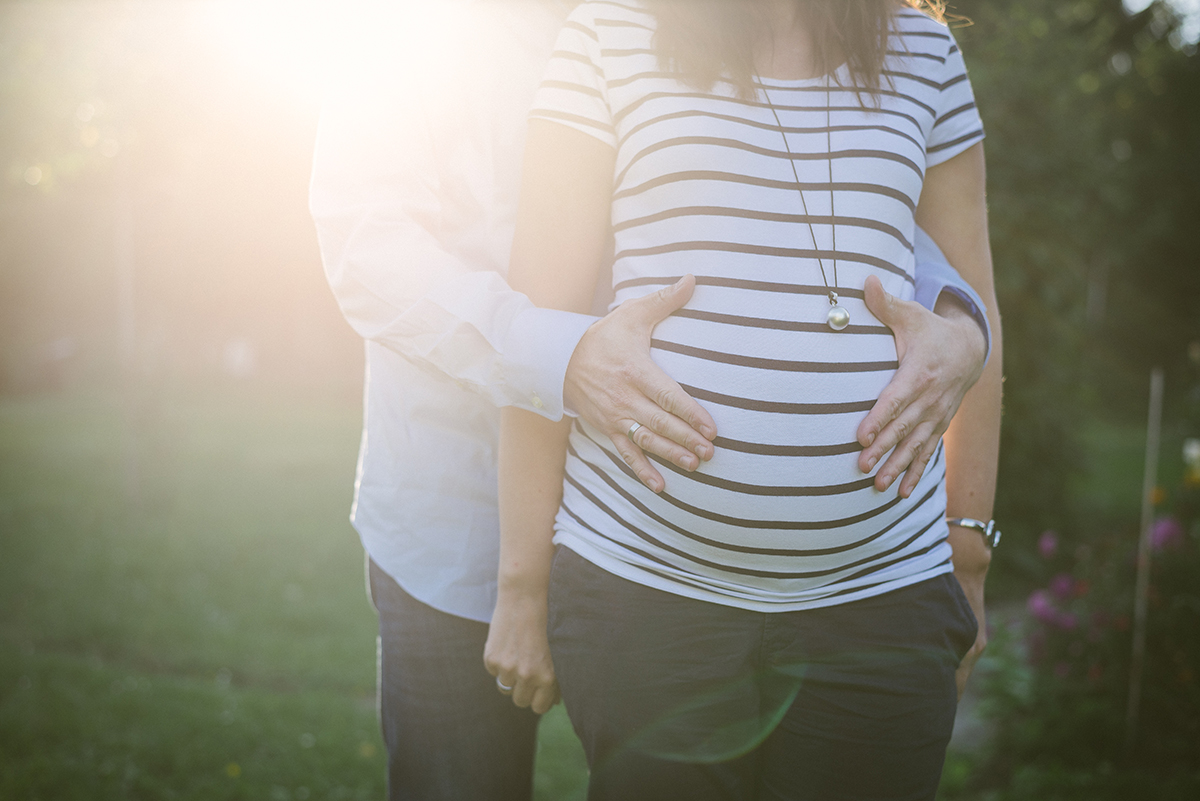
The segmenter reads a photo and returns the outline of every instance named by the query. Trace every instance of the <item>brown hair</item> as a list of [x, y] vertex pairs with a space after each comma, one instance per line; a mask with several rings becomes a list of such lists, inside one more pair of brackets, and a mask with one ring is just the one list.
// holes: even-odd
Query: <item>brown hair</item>
[[[754, 0], [644, 0], [659, 22], [655, 45], [662, 68], [681, 73], [684, 80], [706, 91], [722, 76], [727, 76], [745, 97], [753, 94], [754, 64], [753, 42], [765, 25], [760, 4]], [[845, 59], [855, 85], [871, 92], [880, 89], [880, 82], [894, 11], [905, 6], [918, 9], [944, 22], [945, 0], [794, 0], [812, 32], [815, 62], [824, 74], [831, 74], [840, 66], [838, 54]]]

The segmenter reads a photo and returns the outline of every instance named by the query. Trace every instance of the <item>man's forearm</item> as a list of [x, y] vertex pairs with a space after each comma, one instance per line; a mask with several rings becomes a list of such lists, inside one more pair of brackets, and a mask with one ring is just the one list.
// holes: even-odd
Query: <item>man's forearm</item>
[[[914, 300], [922, 306], [943, 316], [948, 309], [961, 308], [969, 315], [983, 334], [985, 346], [984, 359], [990, 354], [992, 335], [988, 309], [982, 298], [972, 285], [964, 279], [925, 230], [918, 226], [915, 230], [914, 249], [915, 260], [914, 283]], [[981, 361], [979, 369], [984, 368]]]

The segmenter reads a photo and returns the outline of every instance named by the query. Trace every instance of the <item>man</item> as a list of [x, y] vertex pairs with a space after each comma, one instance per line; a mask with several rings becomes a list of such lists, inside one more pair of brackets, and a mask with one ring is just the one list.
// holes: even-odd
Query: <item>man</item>
[[[530, 797], [536, 715], [504, 698], [481, 662], [495, 597], [497, 557], [496, 456], [499, 406], [517, 406], [553, 419], [575, 412], [606, 433], [646, 486], [661, 491], [665, 480], [643, 450], [691, 470], [713, 454], [713, 419], [649, 360], [649, 340], [654, 324], [687, 302], [693, 284], [686, 279], [668, 290], [624, 305], [601, 319], [537, 308], [503, 282], [516, 214], [525, 114], [569, 4], [543, 0], [514, 0], [502, 3], [449, 2], [409, 5], [391, 19], [374, 18], [357, 45], [356, 63], [323, 115], [314, 164], [311, 203], [329, 281], [348, 320], [367, 342], [367, 376], [364, 429], [352, 516], [369, 557], [370, 592], [380, 615], [380, 713], [389, 755], [390, 798], [501, 799]], [[947, 317], [877, 293], [868, 299], [871, 309], [905, 341], [901, 370], [859, 432], [865, 466], [892, 452], [876, 475], [881, 489], [901, 477], [910, 490], [965, 391], [979, 374], [987, 343], [974, 319], [952, 295], [980, 314], [978, 299], [940, 259], [931, 240], [919, 238], [919, 297]]]

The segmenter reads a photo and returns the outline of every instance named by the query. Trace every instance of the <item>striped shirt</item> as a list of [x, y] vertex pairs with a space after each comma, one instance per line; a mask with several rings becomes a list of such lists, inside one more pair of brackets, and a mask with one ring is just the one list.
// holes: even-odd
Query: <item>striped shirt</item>
[[[563, 124], [597, 137], [616, 149], [612, 207], [615, 303], [654, 291], [691, 272], [698, 280], [691, 303], [654, 329], [652, 357], [712, 414], [720, 432], [714, 458], [692, 474], [666, 464], [667, 490], [656, 496], [637, 481], [605, 436], [579, 420], [571, 433], [555, 540], [616, 575], [688, 597], [762, 611], [789, 611], [835, 604], [887, 592], [951, 570], [945, 511], [945, 462], [941, 446], [909, 500], [878, 490], [857, 468], [856, 428], [898, 367], [894, 338], [863, 304], [863, 281], [875, 274], [895, 296], [913, 298], [914, 212], [927, 168], [958, 154], [984, 137], [961, 56], [947, 27], [914, 10], [897, 10], [877, 104], [859, 102], [845, 65], [829, 80], [759, 80], [755, 98], [743, 99], [727, 81], [701, 92], [662, 67], [652, 46], [656, 19], [633, 0], [592, 0], [577, 7], [561, 33], [530, 116]], [[828, 281], [850, 313], [850, 327], [836, 333], [825, 325]]]

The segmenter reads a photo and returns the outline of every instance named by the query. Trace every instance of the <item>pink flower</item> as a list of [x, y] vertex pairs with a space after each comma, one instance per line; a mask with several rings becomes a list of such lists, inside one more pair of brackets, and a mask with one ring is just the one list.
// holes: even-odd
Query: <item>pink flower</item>
[[[1059, 609], [1050, 591], [1044, 590], [1035, 590], [1029, 597], [1027, 601], [1027, 610], [1035, 619], [1044, 624], [1068, 631], [1075, 629], [1078, 625], [1078, 618], [1073, 614]], [[1070, 597], [1071, 588], [1067, 588], [1065, 597]], [[1065, 577], [1070, 580], [1069, 576]]]
[[1073, 594], [1075, 585], [1073, 577], [1065, 573], [1061, 573], [1053, 577], [1050, 583], [1050, 592], [1060, 601], [1069, 599]]
[[1040, 555], [1045, 559], [1049, 559], [1053, 557], [1057, 551], [1058, 547], [1058, 537], [1056, 532], [1052, 530], [1046, 530], [1040, 535], [1037, 546]]
[[1074, 614], [1067, 612], [1058, 612], [1054, 622], [1059, 628], [1070, 631], [1075, 629], [1078, 624], [1078, 619]]
[[1058, 616], [1058, 612], [1049, 593], [1045, 590], [1035, 590], [1029, 597], [1027, 601], [1027, 611], [1040, 622], [1050, 624], [1055, 622]]
[[1176, 518], [1168, 515], [1160, 517], [1152, 524], [1149, 536], [1149, 543], [1152, 550], [1157, 551], [1171, 550], [1183, 544], [1184, 532], [1182, 525]]

